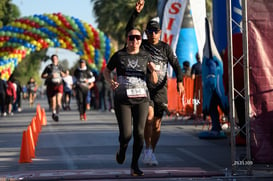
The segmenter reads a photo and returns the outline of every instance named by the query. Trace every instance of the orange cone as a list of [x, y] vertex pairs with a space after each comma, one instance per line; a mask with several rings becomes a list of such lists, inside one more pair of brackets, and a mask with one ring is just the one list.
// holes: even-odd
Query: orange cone
[[34, 115], [33, 120], [35, 123], [37, 129], [38, 135], [40, 133], [41, 129], [41, 123], [40, 119], [35, 116]]
[[30, 126], [29, 125], [27, 132], [28, 142], [31, 158], [35, 158], [35, 145], [32, 131]]
[[41, 112], [41, 107], [39, 103], [36, 108], [36, 118], [41, 122], [42, 121]]
[[23, 131], [23, 134], [21, 146], [20, 156], [19, 163], [31, 163], [32, 161], [29, 149], [27, 137], [27, 132], [25, 131]]
[[36, 147], [38, 138], [38, 133], [36, 125], [34, 121], [34, 120], [33, 118], [30, 125], [32, 130], [34, 140], [34, 144]]
[[46, 126], [47, 124], [47, 120], [45, 112], [45, 110], [46, 109], [42, 108], [42, 126]]

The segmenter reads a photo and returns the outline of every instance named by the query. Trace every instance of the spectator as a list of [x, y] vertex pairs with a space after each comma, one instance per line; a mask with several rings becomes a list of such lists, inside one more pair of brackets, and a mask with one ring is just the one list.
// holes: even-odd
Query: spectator
[[1, 72], [0, 73], [0, 102], [1, 112], [1, 116], [6, 116], [6, 97], [7, 85], [6, 81], [2, 79]]
[[202, 65], [200, 57], [198, 51], [195, 56], [197, 61], [195, 64], [194, 63], [191, 69], [191, 74], [193, 80], [194, 78], [195, 80], [196, 76], [201, 76], [202, 74]]
[[194, 64], [193, 65], [191, 69], [191, 75], [194, 82], [194, 92], [193, 97], [195, 101], [194, 102], [194, 114], [197, 116], [194, 118], [198, 119], [202, 119], [202, 84], [202, 65], [200, 57], [198, 51], [195, 56], [197, 62]]
[[32, 107], [36, 99], [37, 85], [35, 79], [32, 77], [30, 77], [29, 81], [27, 83], [27, 89], [29, 101], [29, 106]]
[[13, 111], [17, 111], [20, 112], [22, 111], [21, 104], [21, 99], [22, 87], [19, 80], [18, 80], [14, 77], [13, 76], [13, 80], [12, 80], [15, 85], [16, 89], [16, 100], [14, 104], [13, 102]]
[[7, 82], [6, 98], [6, 102], [8, 115], [11, 115], [9, 116], [13, 115], [13, 113], [12, 106], [14, 102], [15, 104], [16, 98], [16, 89], [12, 81], [12, 75]]
[[99, 80], [101, 84], [100, 99], [99, 97], [100, 101], [101, 109], [104, 111], [108, 111], [112, 112], [114, 111], [113, 107], [114, 109], [113, 93], [113, 89], [112, 91], [111, 86], [105, 79], [102, 72], [101, 72], [99, 76]]
[[183, 77], [188, 76], [186, 77], [191, 77], [191, 73], [190, 62], [186, 60], [186, 61], [183, 62], [182, 73]]

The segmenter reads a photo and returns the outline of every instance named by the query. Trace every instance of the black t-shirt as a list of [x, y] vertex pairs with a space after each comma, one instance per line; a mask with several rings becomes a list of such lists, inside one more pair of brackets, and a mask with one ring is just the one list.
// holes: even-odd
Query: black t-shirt
[[196, 75], [202, 75], [202, 66], [201, 62], [196, 62], [198, 63], [193, 64], [191, 71], [191, 75], [195, 74]]
[[[88, 86], [95, 81], [95, 78], [92, 72], [86, 67], [82, 69], [78, 68], [76, 69], [74, 73], [74, 77], [76, 78], [76, 86], [81, 89], [88, 91], [89, 90]], [[88, 80], [88, 83], [86, 83], [86, 80]]]
[[167, 103], [167, 82], [168, 76], [167, 78], [168, 62], [171, 65], [175, 73], [177, 78], [177, 82], [182, 82], [182, 74], [181, 67], [179, 63], [177, 58], [173, 52], [173, 51], [169, 45], [161, 41], [159, 41], [159, 43], [155, 45], [150, 44], [147, 40], [143, 40], [141, 48], [145, 49], [147, 51], [151, 54], [152, 60], [152, 62], [154, 62], [156, 66], [156, 71], [158, 76], [158, 80], [157, 84], [153, 84], [148, 81], [148, 87], [150, 92], [151, 98], [152, 99], [157, 102], [162, 102]]
[[[48, 74], [49, 76], [50, 77], [46, 79], [46, 85], [53, 85], [56, 84], [54, 85], [58, 84], [57, 85], [62, 83], [62, 79], [61, 72], [64, 72], [63, 67], [59, 64], [57, 65], [51, 64], [47, 66], [44, 70], [42, 74], [42, 75], [44, 74]], [[50, 76], [54, 73], [58, 73], [58, 77], [54, 78], [53, 78]]]
[[[182, 82], [182, 74], [181, 67], [177, 58], [174, 54], [172, 48], [166, 43], [161, 41], [157, 44], [155, 45], [149, 44], [148, 40], [144, 40], [143, 39], [141, 48], [142, 48], [150, 53], [152, 57], [152, 61], [157, 64], [157, 68], [161, 67], [159, 71], [157, 71], [158, 75], [158, 83], [155, 85], [148, 83], [148, 85], [151, 97], [152, 100], [159, 103], [167, 103], [167, 67], [168, 63], [170, 63], [175, 73], [177, 78], [177, 82]], [[130, 31], [133, 27], [135, 27], [136, 18], [138, 17], [139, 13], [135, 10], [131, 16], [126, 27], [126, 32]]]
[[107, 65], [107, 68], [112, 71], [112, 70], [116, 69], [117, 81], [119, 84], [118, 88], [116, 88], [114, 92], [115, 94], [115, 101], [119, 101], [120, 103], [127, 104], [136, 104], [144, 102], [149, 101], [149, 94], [146, 81], [147, 75], [148, 70], [147, 65], [151, 60], [150, 54], [144, 50], [140, 50], [140, 52], [136, 54], [128, 54], [125, 48], [115, 53], [110, 59]]

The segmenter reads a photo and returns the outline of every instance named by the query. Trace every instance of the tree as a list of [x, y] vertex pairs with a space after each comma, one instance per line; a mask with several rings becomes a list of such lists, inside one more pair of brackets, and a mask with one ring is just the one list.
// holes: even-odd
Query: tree
[[[13, 74], [22, 84], [26, 84], [30, 76], [34, 77], [38, 84], [42, 83], [40, 77], [39, 72], [42, 58], [46, 55], [46, 50], [43, 50], [39, 52], [35, 52], [25, 57], [16, 68], [13, 73]], [[20, 17], [20, 12], [17, 6], [13, 4], [11, 0], [1, 0], [0, 3], [0, 28], [7, 25], [12, 22], [16, 19]]]
[[20, 16], [20, 12], [17, 6], [11, 3], [11, 0], [1, 0], [0, 3], [0, 27], [4, 26], [8, 24], [13, 21]]
[[[126, 0], [128, 1], [120, 0], [111, 1], [107, 0], [92, 0], [90, 1], [94, 3], [93, 9], [96, 17], [96, 21], [98, 24], [98, 28], [106, 34], [111, 38], [117, 41], [120, 45], [121, 46], [124, 44], [125, 40], [125, 28], [129, 19], [135, 8], [135, 3], [138, 1], [134, 0]], [[146, 1], [145, 4], [143, 11], [138, 19], [137, 24], [143, 29], [146, 25], [146, 24], [151, 17], [155, 17], [157, 13], [157, 2], [158, 1], [155, 0], [151, 1]]]
[[34, 77], [35, 81], [36, 79], [37, 84], [41, 85], [42, 81], [40, 77], [40, 75], [39, 71], [41, 67], [41, 63], [45, 58], [47, 49], [40, 50], [42, 51], [32, 53], [24, 58], [16, 68], [14, 72], [13, 73], [16, 78], [20, 81], [22, 85], [25, 84], [26, 84], [30, 77]]

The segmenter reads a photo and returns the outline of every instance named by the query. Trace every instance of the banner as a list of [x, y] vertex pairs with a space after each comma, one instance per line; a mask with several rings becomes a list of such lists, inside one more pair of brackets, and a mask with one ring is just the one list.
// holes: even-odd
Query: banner
[[192, 16], [194, 27], [195, 32], [197, 41], [198, 48], [198, 52], [201, 58], [202, 56], [203, 58], [203, 49], [205, 42], [205, 36], [206, 38], [205, 31], [205, 27], [206, 9], [206, 5], [204, 0], [190, 0], [190, 3]]
[[249, 63], [250, 69], [249, 73], [250, 101], [252, 110], [251, 115], [253, 115], [251, 122], [251, 150], [252, 158], [255, 163], [267, 163], [265, 164], [273, 163], [273, 103], [272, 99], [273, 95], [273, 83], [272, 79], [273, 75], [273, 59], [272, 61], [273, 53], [272, 49], [273, 45], [273, 33], [272, 35], [273, 27], [273, 4], [272, 0], [257, 1], [251, 0], [248, 3], [248, 33]]
[[164, 12], [162, 22], [162, 28], [161, 40], [167, 43], [172, 47], [174, 52], [176, 51], [176, 47], [180, 30], [186, 5], [187, 5], [188, 0], [168, 0], [165, 5], [164, 10]]
[[[171, 46], [173, 50], [174, 54], [176, 52], [176, 48], [183, 19], [184, 13], [188, 0], [169, 0], [167, 1], [161, 1], [161, 7], [163, 7], [163, 3], [165, 3], [162, 19], [162, 25], [161, 29], [162, 31], [161, 36], [161, 40], [165, 42]], [[173, 77], [173, 70], [171, 66], [168, 66], [168, 77]]]

